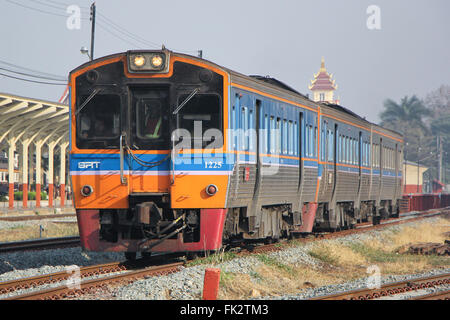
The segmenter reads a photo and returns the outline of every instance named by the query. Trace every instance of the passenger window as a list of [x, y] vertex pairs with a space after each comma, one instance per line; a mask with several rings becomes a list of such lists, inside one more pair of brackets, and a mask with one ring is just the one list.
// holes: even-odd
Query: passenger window
[[270, 152], [271, 154], [275, 154], [276, 150], [276, 142], [275, 144], [276, 139], [275, 122], [275, 120], [273, 116], [271, 116], [270, 119]]
[[288, 137], [288, 141], [289, 145], [288, 148], [288, 152], [291, 156], [294, 152], [294, 130], [292, 121], [289, 121], [288, 124], [288, 132], [289, 132]]

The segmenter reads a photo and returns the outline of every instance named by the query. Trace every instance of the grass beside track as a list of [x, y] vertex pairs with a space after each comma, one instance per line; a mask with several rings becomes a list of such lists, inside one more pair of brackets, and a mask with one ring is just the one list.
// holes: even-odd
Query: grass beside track
[[[78, 227], [76, 223], [53, 223], [50, 221], [41, 221], [31, 224], [22, 224], [18, 223], [10, 228], [0, 229], [0, 242], [5, 242], [16, 241], [40, 238], [40, 234], [44, 238], [60, 237], [71, 236], [79, 236]], [[40, 233], [40, 224], [45, 229]]]
[[[392, 230], [381, 230], [364, 237], [365, 240], [357, 240], [343, 243], [339, 239], [321, 240], [306, 245], [293, 242], [289, 246], [303, 246], [306, 252], [317, 262], [313, 265], [299, 264], [295, 265], [279, 260], [268, 254], [260, 254], [254, 255], [261, 263], [250, 272], [245, 274], [221, 271], [219, 299], [247, 299], [251, 297], [296, 294], [308, 288], [340, 283], [360, 278], [365, 278], [371, 275], [368, 268], [374, 266], [378, 268], [383, 276], [389, 275], [410, 274], [424, 272], [433, 269], [450, 267], [450, 256], [400, 254], [396, 251], [404, 245], [423, 242], [430, 242], [443, 243], [446, 237], [443, 233], [450, 231], [450, 220], [441, 218], [431, 221], [420, 221], [411, 226], [400, 226]], [[220, 253], [206, 258], [194, 260], [190, 265], [204, 264], [216, 266], [235, 257], [233, 254]]]

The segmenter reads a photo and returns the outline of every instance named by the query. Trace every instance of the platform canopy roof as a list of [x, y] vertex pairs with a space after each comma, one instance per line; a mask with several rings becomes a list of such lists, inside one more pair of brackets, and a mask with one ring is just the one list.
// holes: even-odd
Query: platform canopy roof
[[69, 106], [64, 104], [42, 100], [12, 95], [10, 94], [0, 93], [0, 144], [11, 141], [28, 140], [33, 140], [41, 138], [60, 139], [58, 138], [68, 139], [69, 127]]

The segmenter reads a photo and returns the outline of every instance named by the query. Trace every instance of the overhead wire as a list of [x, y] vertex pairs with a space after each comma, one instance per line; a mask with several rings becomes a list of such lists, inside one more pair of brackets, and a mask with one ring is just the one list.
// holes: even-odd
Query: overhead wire
[[64, 80], [66, 79], [64, 76], [58, 75], [53, 74], [28, 68], [21, 66], [8, 62], [1, 60], [0, 59], [0, 64], [4, 64], [11, 67], [18, 69], [23, 70], [37, 74], [42, 76], [46, 76], [50, 77], [59, 78], [61, 78], [57, 80]]
[[4, 77], [12, 78], [18, 80], [35, 83], [41, 84], [54, 85], [60, 85], [67, 86], [67, 83], [58, 83], [46, 82], [34, 80], [27, 79], [13, 76], [2, 73], [0, 73], [1, 76], [6, 76]]
[[0, 67], [0, 70], [2, 70], [13, 73], [30, 77], [42, 79], [47, 80], [59, 81], [63, 81], [67, 82], [67, 79], [59, 79], [48, 77], [37, 75], [30, 74], [22, 72], [12, 70], [5, 68]]
[[43, 13], [52, 15], [62, 17], [67, 18], [67, 15], [57, 13], [53, 12], [51, 12], [44, 10], [33, 7], [28, 6], [11, 0], [4, 0], [12, 4], [25, 8], [29, 9]]

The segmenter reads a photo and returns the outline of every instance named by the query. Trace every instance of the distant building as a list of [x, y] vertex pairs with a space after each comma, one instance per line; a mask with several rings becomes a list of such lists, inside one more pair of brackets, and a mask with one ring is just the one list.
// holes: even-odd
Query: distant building
[[[0, 183], [5, 184], [8, 182], [8, 161], [6, 152], [0, 150]], [[19, 182], [19, 172], [18, 167], [19, 157], [18, 153], [15, 153], [14, 158], [14, 182]]]
[[[403, 166], [403, 175], [405, 178], [403, 182], [404, 183], [404, 187], [403, 194], [416, 193], [421, 193], [425, 191], [423, 187], [424, 183], [423, 175], [429, 169], [421, 164], [419, 166], [418, 164], [410, 161], [404, 161]], [[426, 190], [431, 193], [431, 191]]]
[[324, 59], [322, 56], [321, 65], [318, 73], [314, 74], [314, 78], [308, 88], [313, 92], [312, 100], [316, 102], [327, 102], [331, 103], [338, 104], [340, 99], [334, 99], [334, 92], [337, 88], [337, 85], [335, 84], [335, 80], [332, 79], [333, 75], [328, 73], [325, 67]]

